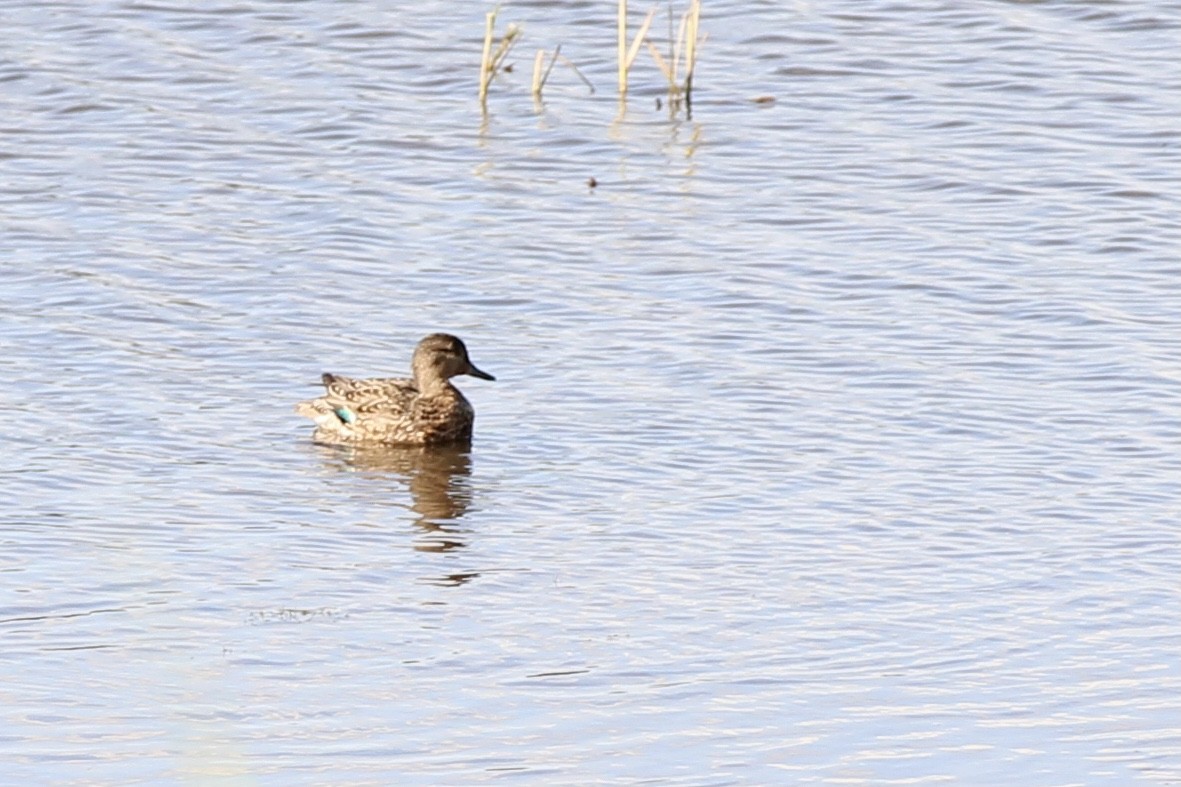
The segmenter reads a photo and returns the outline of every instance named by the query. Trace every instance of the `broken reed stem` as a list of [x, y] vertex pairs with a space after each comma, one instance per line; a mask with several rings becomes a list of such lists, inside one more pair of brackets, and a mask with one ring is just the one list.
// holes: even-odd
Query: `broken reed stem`
[[628, 89], [628, 74], [641, 47], [646, 38], [648, 30], [655, 16], [656, 10], [651, 10], [642, 24], [635, 38], [629, 46], [627, 28], [627, 0], [618, 0], [618, 24], [617, 45], [618, 69], [618, 87], [620, 95], [625, 95]]
[[656, 14], [656, 9], [652, 9], [646, 17], [630, 47], [627, 54], [625, 66], [625, 70], [629, 72], [638, 54], [639, 49], [646, 39], [647, 33]]
[[542, 90], [560, 55], [561, 45], [558, 45], [549, 61], [549, 63], [543, 74], [542, 69], [547, 54], [545, 50], [539, 50], [535, 56], [532, 85], [532, 93], [535, 99], [540, 100]]
[[575, 63], [564, 56], [561, 56], [561, 61], [572, 69], [579, 78], [588, 88], [589, 93], [593, 95], [595, 93], [595, 89], [593, 85], [575, 64]]
[[617, 33], [618, 90], [621, 96], [627, 93], [627, 70], [625, 66], [627, 47], [627, 0], [618, 0]]
[[542, 67], [544, 63], [546, 54], [545, 50], [539, 49], [535, 55], [531, 88], [531, 92], [535, 99], [539, 99], [543, 85], [542, 72]]
[[651, 54], [658, 67], [669, 83], [673, 85], [673, 77], [669, 66], [665, 59], [651, 42], [648, 42], [648, 47]]
[[652, 43], [648, 41], [648, 48], [654, 60], [668, 83], [669, 103], [671, 111], [676, 112], [683, 102], [688, 110], [690, 106], [693, 74], [700, 41], [698, 36], [701, 0], [691, 0], [689, 9], [682, 15], [675, 40], [672, 40], [672, 21], [670, 17], [670, 51], [667, 60]]
[[486, 25], [481, 65], [481, 70], [479, 92], [479, 99], [482, 106], [486, 104], [487, 93], [491, 82], [499, 71], [501, 66], [514, 45], [521, 32], [519, 27], [514, 24], [510, 24], [493, 55], [492, 50], [492, 41], [497, 10], [486, 13]]
[[491, 46], [496, 15], [498, 11], [494, 10], [486, 13], [486, 25], [481, 63], [481, 69], [479, 87], [479, 100], [482, 105], [486, 104], [487, 91], [491, 78]]
[[559, 44], [555, 49], [554, 54], [547, 69], [542, 79], [541, 86], [544, 86], [545, 82], [548, 81], [549, 76], [553, 69], [560, 55], [561, 45]]
[[697, 51], [701, 0], [691, 0], [690, 7], [686, 15], [685, 56], [685, 64], [683, 90], [687, 110], [691, 102], [691, 91]]
[[511, 23], [492, 58], [489, 81], [499, 72], [501, 66], [514, 45], [520, 34], [520, 27]]
[[539, 50], [535, 57], [532, 85], [534, 100], [540, 101], [542, 91], [548, 79], [556, 64], [560, 61], [571, 69], [587, 87], [590, 94], [595, 94], [594, 86], [573, 61], [561, 54], [561, 45], [557, 45], [542, 74], [543, 65], [547, 54], [545, 50]]

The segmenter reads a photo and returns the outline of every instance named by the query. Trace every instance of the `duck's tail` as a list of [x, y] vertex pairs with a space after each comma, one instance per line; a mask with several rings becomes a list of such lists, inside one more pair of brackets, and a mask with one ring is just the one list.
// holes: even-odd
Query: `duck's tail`
[[314, 420], [319, 427], [339, 426], [340, 422], [334, 408], [326, 399], [318, 398], [297, 403], [294, 407], [294, 411], [299, 415]]

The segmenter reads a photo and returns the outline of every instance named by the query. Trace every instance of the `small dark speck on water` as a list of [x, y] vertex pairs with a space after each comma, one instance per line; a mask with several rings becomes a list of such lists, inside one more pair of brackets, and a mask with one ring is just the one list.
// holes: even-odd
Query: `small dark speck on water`
[[598, 184], [596, 179], [593, 176], [588, 179], [587, 184], [589, 188], [594, 189]]

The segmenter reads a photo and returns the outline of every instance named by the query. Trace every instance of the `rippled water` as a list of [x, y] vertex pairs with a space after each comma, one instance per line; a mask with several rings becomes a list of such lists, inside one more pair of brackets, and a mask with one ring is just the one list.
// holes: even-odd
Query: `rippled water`
[[[473, 91], [485, 8], [459, 3], [1, 3], [0, 140], [0, 399], [6, 418], [0, 522], [0, 772], [5, 783], [388, 784], [1181, 784], [1181, 552], [1181, 68], [1177, 3], [707, 3], [692, 119], [657, 108], [661, 75], [642, 58], [625, 108], [614, 94], [612, 3], [507, 3], [500, 24], [521, 23], [526, 36], [482, 116]], [[290, 405], [312, 392], [319, 373], [402, 374], [417, 338], [438, 328], [458, 333], [497, 382], [462, 381], [479, 414], [472, 451], [337, 451], [315, 446]], [[533, 50], [558, 44], [598, 89], [592, 96], [569, 68], [556, 69], [539, 108], [528, 93]]]

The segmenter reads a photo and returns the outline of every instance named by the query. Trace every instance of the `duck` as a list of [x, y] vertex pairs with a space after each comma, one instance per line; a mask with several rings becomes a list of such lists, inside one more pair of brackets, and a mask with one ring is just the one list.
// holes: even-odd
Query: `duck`
[[315, 421], [314, 442], [332, 445], [390, 445], [417, 446], [471, 444], [475, 410], [450, 380], [463, 374], [494, 382], [495, 377], [477, 368], [471, 361], [465, 344], [455, 335], [435, 332], [422, 339], [415, 348], [411, 364], [412, 378], [352, 378], [326, 372], [320, 377], [327, 392], [322, 396], [298, 403], [294, 412]]

